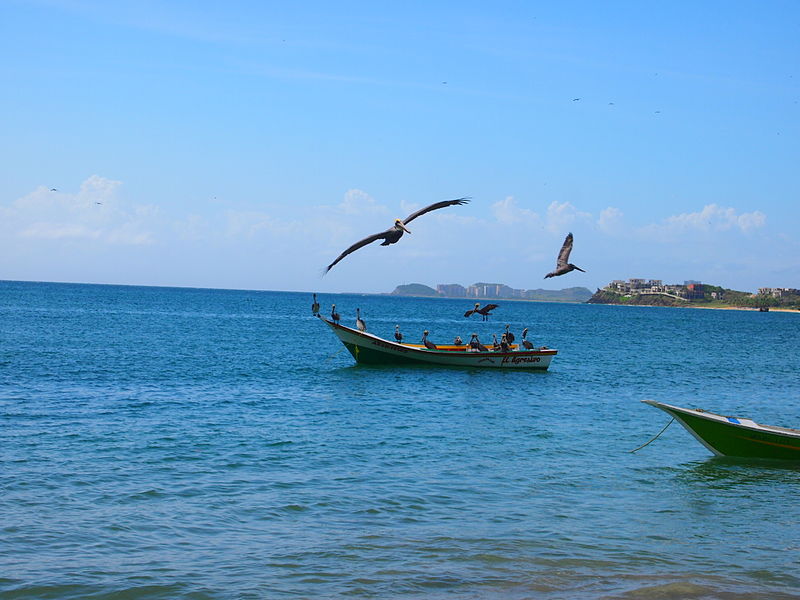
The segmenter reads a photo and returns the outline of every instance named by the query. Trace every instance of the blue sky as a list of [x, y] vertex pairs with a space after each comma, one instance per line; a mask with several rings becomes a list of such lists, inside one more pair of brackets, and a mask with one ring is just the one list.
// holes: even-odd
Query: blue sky
[[[502, 282], [517, 288], [600, 287], [614, 278], [643, 277], [675, 282], [691, 279], [752, 291], [761, 286], [800, 287], [800, 5], [796, 2], [594, 2], [408, 3], [386, 7], [376, 3], [159, 2], [7, 1], [0, 4], [0, 109], [4, 115], [0, 148], [0, 279], [10, 279], [337, 292], [387, 292], [400, 283]], [[323, 278], [320, 272], [346, 247], [428, 203], [469, 195], [473, 202], [426, 215], [393, 247], [367, 246], [343, 260]], [[543, 281], [568, 231], [576, 238], [571, 261], [588, 271]]]

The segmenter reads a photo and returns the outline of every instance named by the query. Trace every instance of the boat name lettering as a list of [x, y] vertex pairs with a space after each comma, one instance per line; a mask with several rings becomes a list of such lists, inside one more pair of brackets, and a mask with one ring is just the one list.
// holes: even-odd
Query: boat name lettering
[[514, 364], [525, 363], [537, 363], [541, 361], [540, 357], [536, 356], [504, 356], [501, 364], [505, 364], [510, 363]]
[[372, 340], [372, 345], [382, 348], [404, 353], [409, 351], [405, 348], [399, 347], [394, 345], [376, 340]]

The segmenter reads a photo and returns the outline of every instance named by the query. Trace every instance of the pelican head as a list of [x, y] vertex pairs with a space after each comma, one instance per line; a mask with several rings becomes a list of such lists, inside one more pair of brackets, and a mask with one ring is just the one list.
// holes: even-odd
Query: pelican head
[[395, 220], [395, 227], [399, 228], [407, 233], [411, 234], [410, 230], [407, 229], [404, 224], [402, 219], [398, 218], [396, 219]]
[[477, 303], [476, 301], [475, 306], [477, 309], [480, 305], [480, 303], [478, 302]]
[[428, 330], [424, 330], [423, 334], [426, 335], [430, 334], [429, 333], [429, 331]]
[[582, 271], [580, 272], [585, 272], [584, 270], [571, 263], [569, 263], [568, 266], [575, 270]]

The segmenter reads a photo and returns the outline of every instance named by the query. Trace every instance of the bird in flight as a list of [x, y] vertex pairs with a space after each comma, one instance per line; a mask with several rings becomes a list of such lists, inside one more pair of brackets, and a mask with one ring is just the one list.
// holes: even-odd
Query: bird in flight
[[470, 200], [467, 196], [459, 199], [443, 201], [432, 204], [413, 213], [404, 219], [396, 219], [394, 225], [390, 228], [384, 231], [369, 236], [355, 243], [341, 253], [325, 270], [325, 274], [334, 266], [349, 254], [379, 239], [385, 240], [379, 245], [386, 246], [398, 242], [404, 233], [411, 233], [405, 226], [416, 218], [431, 211], [454, 205], [461, 205], [466, 203]]
[[544, 278], [548, 278], [563, 275], [574, 270], [586, 272], [575, 265], [568, 262], [573, 245], [573, 235], [570, 231], [566, 237], [561, 249], [557, 258], [556, 269], [550, 273], [546, 274]]
[[51, 188], [50, 191], [52, 192], [54, 192], [59, 191], [55, 188]]

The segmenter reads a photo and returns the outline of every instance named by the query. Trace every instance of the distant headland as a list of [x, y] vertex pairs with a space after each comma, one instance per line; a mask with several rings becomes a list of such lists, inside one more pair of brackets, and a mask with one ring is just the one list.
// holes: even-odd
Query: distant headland
[[745, 308], [767, 310], [771, 308], [791, 310], [800, 310], [800, 290], [793, 288], [760, 288], [757, 293], [738, 291], [696, 281], [686, 281], [682, 284], [665, 284], [660, 280], [649, 280], [632, 278], [627, 281], [615, 280], [598, 290], [588, 299], [588, 303], [599, 304], [658, 306], [677, 306], [707, 308]]
[[421, 297], [488, 299], [507, 299], [537, 301], [566, 302], [581, 303], [587, 302], [592, 296], [592, 291], [584, 287], [575, 287], [558, 290], [535, 289], [531, 290], [516, 289], [500, 283], [484, 283], [480, 282], [466, 287], [459, 284], [438, 284], [435, 289], [426, 285], [417, 283], [398, 285], [390, 295]]

